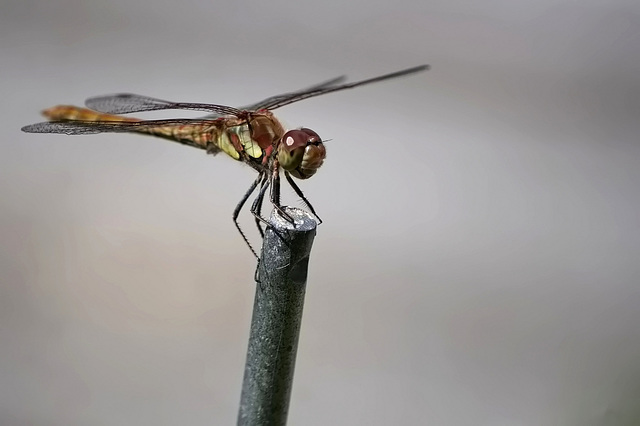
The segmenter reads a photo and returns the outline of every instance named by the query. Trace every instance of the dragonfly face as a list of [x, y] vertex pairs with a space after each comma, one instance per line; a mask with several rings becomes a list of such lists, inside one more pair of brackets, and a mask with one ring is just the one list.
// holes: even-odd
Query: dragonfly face
[[[427, 70], [428, 66], [424, 65], [369, 79], [350, 83], [343, 83], [344, 76], [305, 89], [271, 97], [242, 108], [235, 108], [223, 105], [173, 102], [132, 94], [123, 94], [103, 96], [88, 99], [85, 103], [90, 109], [71, 106], [56, 106], [42, 112], [50, 121], [22, 127], [23, 131], [33, 133], [59, 133], [73, 135], [103, 133], [138, 133], [156, 136], [205, 150], [213, 154], [224, 152], [234, 159], [246, 163], [257, 171], [258, 175], [233, 212], [233, 220], [238, 230], [254, 255], [258, 257], [238, 223], [237, 219], [242, 208], [253, 192], [259, 187], [258, 195], [250, 207], [260, 234], [264, 236], [263, 224], [268, 222], [260, 216], [264, 198], [268, 189], [270, 201], [283, 217], [289, 218], [280, 205], [280, 168], [284, 171], [285, 178], [310, 211], [321, 222], [314, 209], [292, 178], [307, 179], [314, 175], [324, 162], [326, 150], [318, 133], [306, 128], [285, 131], [282, 125], [272, 114], [272, 110], [309, 98]], [[214, 114], [198, 119], [143, 120], [119, 115], [129, 113], [170, 109], [197, 110]]]
[[310, 129], [304, 128], [297, 130], [291, 130], [283, 135], [278, 154], [278, 160], [283, 169], [298, 179], [307, 179], [314, 175], [322, 164], [326, 155], [326, 150], [319, 135]]

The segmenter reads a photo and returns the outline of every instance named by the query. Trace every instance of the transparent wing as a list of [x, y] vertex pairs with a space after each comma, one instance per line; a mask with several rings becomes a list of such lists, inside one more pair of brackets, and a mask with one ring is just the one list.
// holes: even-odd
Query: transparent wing
[[274, 109], [309, 98], [333, 92], [339, 91], [386, 80], [428, 70], [430, 65], [423, 65], [368, 79], [355, 82], [338, 85], [334, 84], [316, 87], [311, 88], [305, 91], [295, 92], [287, 95], [283, 95], [270, 98], [260, 103], [260, 108], [270, 109]]
[[292, 97], [298, 95], [306, 93], [310, 91], [314, 91], [330, 87], [340, 83], [346, 80], [346, 76], [341, 76], [304, 89], [274, 96], [265, 99], [256, 103], [240, 108], [244, 110], [254, 111], [260, 109], [266, 108], [266, 106], [274, 103], [283, 99], [287, 99]]
[[133, 122], [85, 121], [57, 121], [43, 122], [25, 126], [20, 130], [30, 133], [55, 133], [71, 135], [78, 135], [104, 133], [112, 133], [143, 132], [155, 128], [171, 126], [213, 126], [217, 123], [211, 120], [193, 119], [170, 119], [168, 120], [149, 120]]
[[173, 109], [194, 110], [212, 112], [222, 115], [231, 115], [238, 116], [242, 114], [242, 111], [236, 108], [222, 105], [194, 103], [184, 103], [172, 102], [150, 97], [140, 95], [126, 93], [94, 97], [85, 100], [85, 106], [99, 112], [114, 114], [122, 114], [138, 112], [161, 110]]
[[[244, 111], [254, 111], [265, 108], [264, 105], [267, 105], [279, 100], [289, 98], [297, 94], [332, 86], [343, 82], [346, 78], [345, 76], [341, 76], [335, 78], [304, 89], [274, 96], [265, 99], [250, 105], [242, 106], [244, 107], [237, 108]], [[221, 114], [211, 114], [203, 118], [212, 119], [222, 116]]]

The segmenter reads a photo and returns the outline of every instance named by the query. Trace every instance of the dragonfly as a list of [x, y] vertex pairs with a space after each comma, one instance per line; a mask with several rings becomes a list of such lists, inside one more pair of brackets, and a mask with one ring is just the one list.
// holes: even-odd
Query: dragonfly
[[[292, 219], [284, 210], [280, 202], [280, 174], [282, 170], [286, 180], [318, 222], [322, 223], [315, 210], [293, 178], [304, 180], [314, 176], [326, 158], [326, 149], [320, 136], [314, 131], [305, 127], [289, 130], [275, 117], [272, 111], [281, 107], [310, 98], [429, 70], [429, 65], [422, 65], [375, 77], [345, 84], [345, 75], [304, 89], [270, 97], [250, 105], [238, 108], [216, 104], [174, 102], [128, 93], [92, 97], [85, 101], [86, 108], [67, 105], [57, 105], [41, 112], [49, 121], [25, 126], [20, 130], [30, 133], [53, 133], [71, 135], [80, 135], [106, 133], [135, 133], [155, 136], [204, 150], [213, 155], [223, 152], [233, 159], [244, 163], [256, 170], [258, 175], [237, 205], [232, 214], [234, 224], [254, 256], [259, 260], [258, 255], [238, 222], [239, 213], [257, 188], [258, 192], [250, 208], [261, 237], [264, 238], [263, 224], [268, 226], [268, 221], [262, 217], [262, 207], [268, 189], [270, 202], [281, 216], [293, 223]], [[189, 118], [146, 120], [118, 115], [159, 110], [188, 110], [203, 111], [211, 114], [201, 118]]]

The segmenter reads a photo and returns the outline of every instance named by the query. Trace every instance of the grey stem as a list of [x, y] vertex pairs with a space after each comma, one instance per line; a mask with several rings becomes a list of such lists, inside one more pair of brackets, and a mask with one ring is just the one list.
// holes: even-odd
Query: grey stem
[[270, 218], [263, 245], [261, 258], [258, 268], [258, 283], [257, 283], [238, 419], [238, 425], [286, 425], [304, 301], [309, 257], [316, 230], [317, 223], [306, 211], [297, 208], [285, 207], [285, 211], [295, 220], [295, 226], [278, 215], [275, 209]]

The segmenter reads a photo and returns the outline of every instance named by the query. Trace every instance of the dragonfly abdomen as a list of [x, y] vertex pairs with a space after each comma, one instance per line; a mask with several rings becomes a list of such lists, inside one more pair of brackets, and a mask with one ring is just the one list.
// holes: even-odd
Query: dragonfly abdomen
[[50, 120], [86, 121], [91, 122], [102, 121], [125, 122], [135, 122], [140, 120], [133, 118], [121, 116], [102, 113], [85, 108], [67, 105], [58, 105], [42, 111], [42, 114]]
[[204, 149], [205, 149], [215, 154], [216, 150], [210, 150], [211, 143], [218, 131], [216, 128], [211, 129], [209, 126], [197, 125], [183, 125], [179, 126], [162, 126], [143, 128], [137, 131], [144, 133], [165, 138]]
[[[212, 140], [216, 140], [219, 130], [217, 126], [188, 124], [179, 126], [174, 125], [168, 126], [144, 126], [139, 128], [131, 127], [129, 131], [151, 135], [169, 139], [188, 145], [204, 149], [212, 153], [216, 153], [220, 150], [212, 144]], [[43, 115], [52, 121], [79, 121], [95, 123], [104, 122], [128, 122], [132, 123], [143, 122], [137, 118], [108, 114], [95, 111], [90, 109], [67, 105], [59, 105], [42, 111]]]

